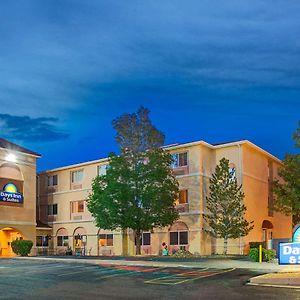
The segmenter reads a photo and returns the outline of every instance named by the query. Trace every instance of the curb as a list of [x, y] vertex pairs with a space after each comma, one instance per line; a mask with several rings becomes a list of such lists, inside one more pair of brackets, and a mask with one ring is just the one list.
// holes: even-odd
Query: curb
[[248, 282], [250, 283], [246, 283], [246, 285], [253, 286], [271, 287], [282, 288], [295, 289], [299, 289], [300, 292], [300, 285], [298, 286], [287, 285], [271, 284], [254, 283]]

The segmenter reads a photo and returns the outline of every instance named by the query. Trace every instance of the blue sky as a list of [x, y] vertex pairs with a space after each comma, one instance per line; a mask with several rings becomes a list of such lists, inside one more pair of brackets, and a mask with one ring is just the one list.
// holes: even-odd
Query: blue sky
[[75, 1], [26, 1], [2, 1], [0, 12], [0, 136], [11, 140], [42, 154], [37, 168], [41, 170], [104, 157], [111, 151], [119, 151], [115, 141], [111, 121], [122, 113], [136, 111], [141, 104], [150, 109], [152, 122], [166, 134], [166, 143], [194, 141], [202, 139], [212, 143], [243, 139], [248, 139], [280, 158], [288, 152], [294, 152], [292, 136], [300, 116], [300, 1], [268, 1], [254, 0], [250, 2], [236, 1], [154, 1]]

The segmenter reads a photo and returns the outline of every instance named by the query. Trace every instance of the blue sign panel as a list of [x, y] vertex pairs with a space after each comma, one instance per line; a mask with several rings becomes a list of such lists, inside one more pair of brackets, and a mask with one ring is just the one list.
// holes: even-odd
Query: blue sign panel
[[9, 183], [4, 186], [3, 191], [0, 191], [0, 201], [5, 202], [21, 204], [23, 203], [23, 195], [18, 192], [16, 185], [12, 183]]
[[300, 242], [296, 242], [298, 243], [280, 243], [279, 246], [279, 264], [300, 264]]

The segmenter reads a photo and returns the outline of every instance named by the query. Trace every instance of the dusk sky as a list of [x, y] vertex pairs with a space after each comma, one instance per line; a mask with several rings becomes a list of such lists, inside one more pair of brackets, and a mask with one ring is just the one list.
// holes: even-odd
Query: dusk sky
[[123, 113], [136, 111], [141, 104], [150, 109], [152, 122], [166, 134], [166, 144], [203, 140], [213, 143], [247, 139], [282, 159], [287, 152], [294, 152], [292, 136], [298, 125], [300, 118], [300, 1], [263, 1], [259, 0], [245, 1], [202, 1], [166, 1], [112, 1], [66, 1], [1, 1], [0, 14], [0, 136], [42, 154], [37, 169], [43, 170], [105, 157], [112, 151], [118, 152], [118, 147], [114, 140], [115, 133], [110, 122]]

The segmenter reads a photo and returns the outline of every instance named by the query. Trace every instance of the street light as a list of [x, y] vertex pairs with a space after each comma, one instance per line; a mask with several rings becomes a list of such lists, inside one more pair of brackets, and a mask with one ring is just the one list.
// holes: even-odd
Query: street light
[[5, 159], [7, 161], [12, 162], [16, 162], [17, 158], [16, 155], [15, 155], [11, 153], [7, 154], [7, 155]]

